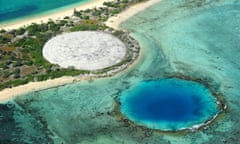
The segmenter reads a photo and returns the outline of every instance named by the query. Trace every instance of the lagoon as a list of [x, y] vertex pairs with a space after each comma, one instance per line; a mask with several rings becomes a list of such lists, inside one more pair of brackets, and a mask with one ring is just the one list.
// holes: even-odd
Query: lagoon
[[[195, 1], [187, 0], [162, 0], [162, 1], [133, 17], [121, 25], [122, 28], [129, 30], [134, 37], [139, 41], [142, 47], [141, 51], [141, 55], [136, 63], [129, 69], [111, 78], [106, 78], [90, 81], [85, 81], [47, 90], [32, 93], [19, 97], [12, 101], [0, 106], [1, 115], [0, 128], [1, 142], [12, 143], [50, 143], [58, 144], [63, 143], [71, 144], [80, 143], [87, 144], [114, 143], [118, 144], [122, 143], [135, 144], [143, 143], [180, 144], [192, 144], [215, 143], [222, 144], [226, 143], [231, 144], [236, 144], [239, 140], [240, 125], [239, 120], [240, 107], [239, 94], [240, 84], [239, 80], [240, 74], [240, 63], [239, 59], [240, 55], [239, 46], [240, 33], [239, 20], [240, 12], [239, 8], [240, 4], [240, 0], [199, 0]], [[182, 75], [194, 78], [200, 79], [205, 83], [214, 91], [223, 96], [226, 100], [229, 110], [222, 115], [210, 125], [198, 131], [185, 133], [161, 133], [130, 123], [116, 114], [115, 110], [117, 101], [121, 94], [144, 81], [151, 81], [168, 78], [169, 76]]]

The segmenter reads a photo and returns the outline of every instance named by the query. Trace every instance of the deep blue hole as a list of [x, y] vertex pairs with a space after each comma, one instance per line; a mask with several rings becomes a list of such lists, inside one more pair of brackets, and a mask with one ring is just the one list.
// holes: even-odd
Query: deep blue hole
[[215, 97], [211, 93], [206, 87], [196, 82], [173, 78], [171, 79], [167, 79], [151, 81], [145, 81], [141, 82], [135, 86], [123, 92], [120, 97], [121, 108], [121, 112], [127, 117], [131, 120], [142, 125], [152, 128], [157, 129], [163, 129], [174, 130], [192, 126], [198, 124], [202, 123], [217, 113], [218, 110]]

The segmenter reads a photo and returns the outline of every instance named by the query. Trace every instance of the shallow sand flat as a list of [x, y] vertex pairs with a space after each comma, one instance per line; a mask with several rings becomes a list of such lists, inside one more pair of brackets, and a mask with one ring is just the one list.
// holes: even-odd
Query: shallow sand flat
[[109, 34], [102, 32], [95, 32], [86, 31], [82, 32], [75, 32], [59, 35], [51, 39], [44, 45], [43, 50], [43, 55], [50, 63], [57, 64], [64, 68], [75, 67], [73, 68], [84, 70], [96, 70], [103, 69], [112, 66], [122, 61], [121, 60], [125, 57], [126, 53], [126, 48], [123, 42], [117, 38]]

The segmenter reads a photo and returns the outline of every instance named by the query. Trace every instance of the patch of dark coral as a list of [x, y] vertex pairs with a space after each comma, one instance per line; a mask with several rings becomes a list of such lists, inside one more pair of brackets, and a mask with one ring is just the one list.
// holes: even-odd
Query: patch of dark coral
[[[50, 144], [53, 143], [52, 139], [49, 137], [53, 134], [48, 130], [46, 122], [41, 118], [39, 117], [34, 118], [17, 104], [13, 102], [9, 102], [5, 104], [0, 104], [0, 133], [0, 144], [22, 144], [33, 143], [35, 144], [46, 143]], [[32, 128], [34, 131], [34, 133], [30, 133], [29, 132]], [[30, 127], [22, 127], [22, 125], [27, 125]], [[24, 116], [24, 121], [20, 120], [22, 116], [23, 118]], [[38, 134], [37, 136], [33, 134], [35, 133]], [[29, 133], [29, 134], [26, 135], [26, 133]]]

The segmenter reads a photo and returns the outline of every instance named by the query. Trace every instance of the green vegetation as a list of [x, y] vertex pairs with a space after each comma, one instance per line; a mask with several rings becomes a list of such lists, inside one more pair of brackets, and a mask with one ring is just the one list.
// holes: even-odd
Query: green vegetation
[[[61, 20], [55, 21], [50, 20], [46, 23], [39, 24], [33, 23], [29, 26], [20, 28], [16, 30], [12, 30], [8, 31], [4, 30], [0, 30], [0, 90], [7, 88], [25, 84], [31, 81], [40, 81], [57, 78], [63, 76], [74, 76], [82, 74], [88, 74], [90, 71], [82, 70], [76, 70], [73, 68], [65, 69], [61, 68], [57, 65], [52, 64], [45, 60], [42, 54], [42, 49], [45, 43], [51, 38], [55, 36], [64, 32], [78, 31], [91, 30], [96, 30], [107, 31], [113, 34], [118, 37], [126, 37], [126, 33], [120, 31], [116, 31], [106, 26], [105, 26], [104, 22], [111, 16], [116, 14], [122, 11], [129, 6], [140, 1], [138, 0], [129, 1], [127, 0], [117, 0], [119, 1], [105, 2], [103, 7], [78, 11], [75, 9], [73, 13], [74, 17], [65, 17]], [[130, 53], [125, 60], [118, 64], [114, 66], [98, 71], [90, 72], [97, 74], [101, 74], [114, 69], [132, 60], [132, 54]], [[127, 43], [131, 43], [131, 41], [127, 40], [128, 38], [122, 40]], [[131, 47], [130, 45], [127, 47]]]
[[106, 28], [106, 26], [100, 23], [98, 22], [100, 21], [94, 20], [83, 20], [78, 24], [76, 25], [71, 28], [70, 27], [70, 31], [82, 31], [89, 30], [93, 31], [98, 30], [102, 30]]
[[[62, 20], [60, 24], [57, 24], [51, 21], [47, 24], [43, 24], [39, 25], [37, 24], [33, 24], [25, 28], [21, 28], [17, 30], [7, 31], [0, 35], [0, 60], [1, 58], [0, 67], [0, 90], [5, 88], [12, 87], [19, 85], [24, 84], [30, 81], [36, 81], [47, 80], [47, 79], [60, 77], [66, 75], [71, 76], [78, 75], [84, 73], [88, 73], [88, 71], [81, 70], [67, 69], [62, 69], [55, 65], [53, 65], [46, 61], [42, 55], [42, 49], [45, 42], [53, 36], [59, 33], [60, 25], [64, 25]], [[16, 38], [18, 36], [21, 38]]]

